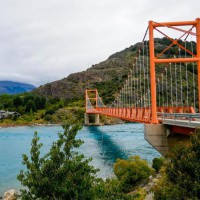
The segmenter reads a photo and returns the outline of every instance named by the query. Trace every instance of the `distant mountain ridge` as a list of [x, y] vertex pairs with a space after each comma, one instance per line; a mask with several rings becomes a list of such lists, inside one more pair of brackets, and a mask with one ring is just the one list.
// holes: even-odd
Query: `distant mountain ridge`
[[11, 81], [0, 81], [0, 94], [17, 94], [31, 91], [36, 88], [35, 86], [30, 84], [17, 82]]

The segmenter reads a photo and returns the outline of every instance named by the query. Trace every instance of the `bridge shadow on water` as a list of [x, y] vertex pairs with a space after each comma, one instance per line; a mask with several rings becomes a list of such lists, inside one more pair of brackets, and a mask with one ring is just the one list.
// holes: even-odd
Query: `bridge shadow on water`
[[112, 136], [107, 133], [107, 132], [102, 130], [101, 127], [96, 126], [87, 127], [90, 134], [92, 134], [92, 136], [98, 143], [98, 148], [99, 148], [102, 159], [108, 164], [112, 164], [115, 163], [117, 158], [127, 159], [128, 157], [124, 150], [123, 152], [123, 147], [116, 143]]

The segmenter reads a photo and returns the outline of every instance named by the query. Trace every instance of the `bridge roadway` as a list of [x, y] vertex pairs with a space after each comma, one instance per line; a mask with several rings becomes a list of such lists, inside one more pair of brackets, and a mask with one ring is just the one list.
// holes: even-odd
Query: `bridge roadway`
[[180, 113], [158, 113], [158, 120], [163, 124], [167, 125], [171, 125], [183, 127], [192, 128], [200, 127], [200, 116], [199, 112], [198, 114]]

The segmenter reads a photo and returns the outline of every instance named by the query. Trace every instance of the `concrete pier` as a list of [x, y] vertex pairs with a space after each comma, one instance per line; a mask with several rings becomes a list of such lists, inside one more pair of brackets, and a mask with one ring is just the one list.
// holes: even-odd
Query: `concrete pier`
[[181, 142], [185, 144], [189, 144], [190, 140], [189, 141], [190, 137], [187, 135], [185, 135], [171, 132], [169, 126], [161, 124], [145, 124], [144, 127], [144, 136], [147, 142], [153, 146], [157, 151], [163, 155], [165, 155], [171, 151], [177, 144]]
[[84, 125], [87, 126], [99, 126], [100, 125], [100, 121], [99, 114], [91, 114], [85, 113], [84, 116]]

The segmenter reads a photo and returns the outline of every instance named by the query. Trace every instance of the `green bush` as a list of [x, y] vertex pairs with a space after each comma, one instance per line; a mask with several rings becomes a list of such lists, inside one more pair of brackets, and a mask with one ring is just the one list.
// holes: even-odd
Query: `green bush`
[[44, 120], [49, 122], [52, 121], [52, 116], [49, 114], [47, 114], [44, 116]]
[[45, 114], [46, 115], [52, 115], [56, 112], [55, 111], [54, 109], [50, 109], [46, 111]]
[[194, 133], [192, 134], [191, 139], [191, 144], [188, 146], [181, 144], [169, 155], [169, 160], [166, 166], [166, 173], [164, 174], [166, 178], [154, 191], [155, 195], [155, 199], [159, 200], [160, 199], [171, 199], [165, 196], [171, 196], [175, 195], [173, 199], [184, 199], [182, 200], [191, 199], [199, 199], [200, 195], [200, 129], [196, 129]]
[[98, 195], [98, 199], [106, 199], [104, 200], [108, 199], [111, 200], [120, 199], [125, 200], [125, 199], [129, 200], [128, 199], [127, 195], [124, 194], [121, 189], [119, 185], [119, 181], [116, 179], [106, 179], [106, 181], [101, 181], [100, 184], [96, 185], [95, 191], [96, 195], [97, 197]]
[[152, 167], [153, 168], [156, 170], [157, 173], [163, 165], [164, 161], [164, 158], [162, 157], [158, 158], [154, 158], [153, 160]]
[[96, 196], [98, 200], [102, 199], [103, 200], [142, 200], [145, 198], [146, 194], [146, 192], [142, 189], [138, 188], [137, 192], [126, 194], [128, 193], [124, 193], [120, 185], [120, 181], [118, 179], [114, 178], [109, 179], [109, 178], [105, 180], [107, 181], [100, 181], [98, 185], [96, 185], [96, 189], [95, 190]]
[[141, 157], [138, 156], [133, 156], [135, 157], [130, 157], [128, 160], [118, 159], [114, 165], [114, 172], [116, 176], [120, 182], [120, 187], [122, 187], [123, 191], [129, 191], [140, 182], [143, 180], [145, 180], [149, 177], [153, 170], [148, 165], [146, 161], [139, 158]]
[[157, 200], [183, 200], [186, 195], [184, 190], [181, 188], [177, 187], [177, 185], [169, 181], [168, 180], [165, 173], [164, 173], [157, 183], [153, 190], [154, 190], [154, 199]]

